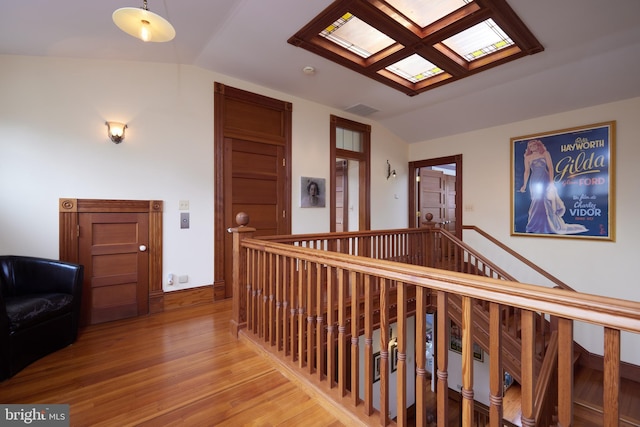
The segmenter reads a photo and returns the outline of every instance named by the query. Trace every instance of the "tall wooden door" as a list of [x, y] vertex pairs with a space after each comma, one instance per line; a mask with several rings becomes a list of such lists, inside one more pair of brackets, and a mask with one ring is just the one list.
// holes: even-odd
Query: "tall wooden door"
[[79, 263], [85, 266], [82, 311], [82, 324], [86, 325], [99, 323], [147, 314], [149, 310], [149, 258], [147, 249], [149, 244], [149, 213], [79, 213]]
[[291, 204], [291, 104], [278, 100], [216, 83], [214, 97], [215, 156], [214, 260], [214, 296], [215, 300], [233, 297], [232, 264], [232, 236], [225, 230], [236, 225], [236, 215], [241, 212], [247, 213], [250, 219], [249, 226], [256, 229], [255, 236], [279, 234], [289, 234], [291, 230], [290, 208]]

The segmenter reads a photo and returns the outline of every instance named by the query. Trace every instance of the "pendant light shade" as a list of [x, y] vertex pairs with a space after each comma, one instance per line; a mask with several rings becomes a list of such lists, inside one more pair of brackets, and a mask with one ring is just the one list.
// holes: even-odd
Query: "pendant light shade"
[[113, 13], [112, 18], [114, 22], [121, 30], [130, 35], [140, 39], [146, 42], [167, 42], [171, 40], [175, 37], [175, 30], [171, 24], [164, 18], [152, 12], [147, 9], [147, 1], [145, 0], [142, 8], [127, 7], [118, 9]]

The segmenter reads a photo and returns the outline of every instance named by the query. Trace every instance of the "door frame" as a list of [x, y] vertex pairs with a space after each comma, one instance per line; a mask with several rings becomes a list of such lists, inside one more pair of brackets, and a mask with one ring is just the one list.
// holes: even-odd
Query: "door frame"
[[149, 283], [149, 313], [164, 312], [164, 293], [162, 285], [162, 272], [163, 246], [162, 233], [163, 201], [157, 200], [117, 200], [60, 198], [59, 203], [59, 260], [75, 263], [79, 263], [79, 213], [148, 213], [149, 217], [148, 230], [149, 242], [147, 251], [149, 259], [148, 275]]
[[[330, 232], [336, 232], [336, 161], [338, 158], [348, 160], [354, 160], [359, 162], [358, 191], [358, 204], [359, 208], [358, 231], [370, 230], [371, 226], [371, 172], [371, 155], [370, 151], [371, 139], [371, 126], [330, 114]], [[339, 127], [362, 133], [362, 152], [340, 149], [336, 147], [336, 128]], [[348, 194], [351, 198], [352, 193]]]
[[462, 218], [462, 193], [463, 183], [462, 160], [462, 154], [448, 156], [409, 162], [408, 167], [408, 171], [410, 179], [408, 180], [409, 208], [409, 214], [408, 223], [411, 229], [415, 223], [416, 217], [419, 211], [418, 207], [417, 192], [418, 185], [415, 178], [418, 169], [424, 167], [430, 167], [447, 164], [455, 164], [456, 168], [456, 185], [455, 183], [456, 193], [455, 199], [456, 205], [455, 215], [456, 227], [456, 236], [462, 241], [462, 231], [463, 227]]

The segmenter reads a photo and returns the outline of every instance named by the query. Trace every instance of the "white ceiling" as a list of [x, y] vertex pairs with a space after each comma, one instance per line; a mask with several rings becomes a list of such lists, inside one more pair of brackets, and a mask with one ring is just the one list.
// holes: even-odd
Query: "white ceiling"
[[[370, 116], [403, 139], [411, 143], [627, 98], [640, 96], [640, 0], [506, 0], [542, 44], [545, 51], [411, 97], [287, 43], [288, 39], [328, 5], [333, 0], [148, 0], [149, 9], [168, 19], [175, 27], [177, 35], [172, 42], [146, 44], [120, 31], [111, 21], [111, 14], [117, 7], [142, 7], [142, 0], [0, 0], [0, 54], [127, 60], [190, 64], [340, 109], [362, 104], [380, 110]], [[305, 75], [301, 69], [309, 64], [318, 70], [314, 76]]]

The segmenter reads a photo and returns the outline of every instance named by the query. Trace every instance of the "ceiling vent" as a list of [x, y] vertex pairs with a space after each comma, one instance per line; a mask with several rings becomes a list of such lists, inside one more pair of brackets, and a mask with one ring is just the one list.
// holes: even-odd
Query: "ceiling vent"
[[362, 104], [357, 104], [352, 106], [345, 109], [345, 111], [351, 113], [356, 114], [362, 116], [368, 116], [374, 113], [380, 111], [372, 107]]

